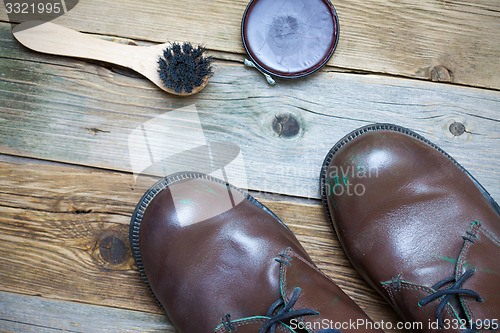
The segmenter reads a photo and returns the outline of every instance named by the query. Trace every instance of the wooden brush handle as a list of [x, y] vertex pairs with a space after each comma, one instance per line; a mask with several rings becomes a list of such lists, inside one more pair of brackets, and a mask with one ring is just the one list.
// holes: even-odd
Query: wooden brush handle
[[13, 29], [13, 33], [15, 37], [20, 43], [29, 48], [39, 52], [51, 54], [97, 60], [115, 64], [134, 69], [140, 72], [144, 70], [145, 66], [144, 61], [156, 68], [156, 58], [160, 53], [162, 48], [167, 46], [163, 44], [151, 47], [141, 47], [121, 44], [107, 41], [78, 32], [50, 22], [43, 23], [35, 21], [28, 21], [20, 24]]
[[134, 46], [121, 44], [107, 41], [66, 28], [53, 23], [38, 21], [29, 21], [20, 24], [13, 29], [13, 34], [18, 41], [25, 46], [36, 51], [50, 54], [98, 60], [126, 67], [134, 70], [146, 77], [160, 88], [172, 94], [186, 96], [194, 94], [201, 90], [207, 83], [209, 75], [204, 78], [202, 84], [196, 87], [190, 92], [176, 92], [172, 89], [165, 86], [158, 73], [158, 60], [161, 55], [163, 50], [172, 45], [167, 43], [150, 46]]

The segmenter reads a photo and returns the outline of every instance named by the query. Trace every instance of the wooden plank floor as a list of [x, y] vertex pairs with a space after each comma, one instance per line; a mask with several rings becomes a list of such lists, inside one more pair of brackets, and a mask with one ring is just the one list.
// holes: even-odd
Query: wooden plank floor
[[[446, 1], [423, 0], [419, 1], [404, 0], [400, 1], [383, 0], [375, 2], [360, 0], [332, 0], [339, 17], [341, 35], [338, 48], [329, 65], [351, 70], [393, 74], [408, 77], [458, 83], [468, 85], [500, 89], [500, 44], [498, 40], [500, 3], [496, 0]], [[118, 36], [157, 42], [187, 40], [204, 44], [210, 49], [235, 55], [245, 53], [240, 35], [241, 18], [249, 0], [184, 1], [162, 0], [137, 1], [129, 0], [106, 2], [105, 7], [100, 0], [83, 0], [71, 11], [54, 21], [80, 31]], [[0, 11], [0, 20], [8, 20], [4, 11]]]
[[[496, 200], [500, 200], [500, 35], [500, 4], [497, 0], [447, 1], [334, 1], [341, 27], [339, 47], [325, 68], [310, 77], [269, 86], [259, 73], [242, 65], [244, 58], [239, 26], [247, 0], [198, 1], [110, 1], [104, 6], [97, 0], [83, 1], [55, 22], [88, 33], [137, 39], [140, 45], [179, 39], [203, 43], [216, 58], [216, 71], [205, 90], [190, 98], [178, 98], [164, 93], [134, 73], [110, 65], [35, 53], [19, 45], [10, 34], [11, 27], [0, 0], [0, 332], [175, 332], [143, 284], [132, 259], [128, 242], [128, 223], [136, 203], [148, 187], [160, 176], [192, 167], [194, 156], [178, 153], [211, 141], [231, 143], [239, 157], [229, 170], [231, 179], [247, 188], [290, 227], [318, 265], [376, 321], [399, 321], [391, 307], [362, 280], [345, 256], [319, 202], [318, 176], [323, 157], [337, 140], [355, 128], [374, 122], [389, 122], [411, 128], [441, 146], [469, 170], [491, 193]], [[143, 150], [135, 134], [145, 128], [151, 149]], [[452, 130], [452, 124], [463, 126], [464, 131]], [[147, 174], [136, 179], [137, 170]]]
[[[128, 225], [135, 205], [150, 184], [143, 182], [136, 184], [133, 176], [129, 174], [40, 164], [23, 164], [2, 162], [0, 166], [3, 171], [0, 180], [0, 192], [2, 196], [0, 246], [0, 279], [4, 291], [52, 299], [81, 302], [89, 304], [156, 313], [162, 313], [145, 286], [133, 262], [128, 243]], [[363, 282], [347, 260], [324, 215], [323, 209], [317, 201], [308, 204], [278, 200], [260, 199], [289, 226], [309, 252], [319, 267], [329, 275], [375, 319], [396, 320], [392, 312], [382, 299]], [[10, 306], [12, 313], [23, 311], [21, 306], [16, 309]], [[29, 303], [30, 298], [21, 300]]]

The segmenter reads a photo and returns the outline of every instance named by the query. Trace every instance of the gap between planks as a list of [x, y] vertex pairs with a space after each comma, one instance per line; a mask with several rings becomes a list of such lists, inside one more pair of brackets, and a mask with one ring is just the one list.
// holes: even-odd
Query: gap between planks
[[0, 292], [0, 331], [5, 332], [45, 333], [60, 332], [95, 332], [104, 333], [161, 332], [177, 332], [164, 315], [93, 305], [29, 296], [6, 292]]
[[[39, 295], [49, 299], [57, 299], [155, 313], [162, 313], [145, 286], [133, 261], [128, 243], [128, 226], [130, 217], [137, 202], [150, 184], [135, 184], [132, 175], [107, 171], [85, 170], [57, 165], [0, 163], [0, 259], [0, 290], [34, 296]], [[345, 256], [326, 218], [321, 205], [304, 205], [282, 201], [260, 200], [281, 218], [296, 235], [318, 266], [327, 274], [375, 320], [397, 321], [396, 315], [386, 302], [362, 281]]]
[[[472, 0], [467, 2], [451, 1], [394, 1], [384, 0], [376, 2], [337, 0], [333, 2], [338, 14], [340, 23], [340, 40], [336, 51], [328, 64], [348, 69], [391, 74], [414, 78], [439, 80], [467, 85], [500, 89], [500, 35], [500, 7], [497, 2], [489, 0]], [[168, 1], [154, 0], [143, 2], [128, 0], [107, 2], [105, 6], [99, 0], [86, 0], [81, 2], [66, 14], [56, 19], [55, 22], [80, 31], [118, 36], [155, 42], [186, 41], [203, 44], [213, 50], [242, 55], [244, 51], [241, 35], [241, 19], [249, 0], [185, 1]], [[9, 21], [6, 13], [0, 10], [0, 20]]]
[[[0, 152], [9, 154], [128, 172], [139, 170], [159, 176], [192, 168], [206, 160], [192, 148], [200, 148], [210, 142], [224, 142], [240, 154], [231, 168], [232, 182], [251, 190], [319, 199], [319, 172], [324, 157], [333, 144], [347, 133], [361, 126], [376, 122], [389, 122], [415, 130], [440, 146], [463, 165], [498, 199], [500, 195], [498, 184], [500, 167], [496, 161], [500, 158], [499, 127], [500, 92], [379, 76], [321, 72], [311, 77], [270, 87], [259, 74], [238, 64], [216, 62], [217, 70], [206, 89], [192, 98], [177, 98], [168, 96], [143, 79], [122, 75], [97, 65], [75, 60], [33, 53], [19, 46], [4, 26], [0, 28], [1, 52], [8, 56], [2, 60], [4, 72], [0, 82], [0, 124]], [[464, 125], [465, 133], [455, 137], [448, 129], [454, 121]], [[286, 133], [284, 121], [294, 121], [298, 132]], [[143, 137], [146, 130], [149, 150]], [[149, 165], [140, 165], [149, 158]], [[229, 158], [228, 154], [223, 153], [221, 158]]]

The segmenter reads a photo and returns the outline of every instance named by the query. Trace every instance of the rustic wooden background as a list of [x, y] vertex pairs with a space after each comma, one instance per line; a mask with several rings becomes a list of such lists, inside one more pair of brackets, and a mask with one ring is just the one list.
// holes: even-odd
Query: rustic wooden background
[[[168, 95], [134, 73], [110, 65], [35, 53], [15, 42], [7, 16], [0, 2], [0, 332], [175, 332], [146, 289], [133, 262], [128, 243], [128, 225], [133, 208], [143, 193], [166, 169], [183, 167], [187, 164], [178, 157], [165, 166], [160, 160], [147, 177], [134, 178], [128, 140], [134, 130], [161, 118], [166, 127], [192, 138], [200, 138], [200, 128], [206, 141], [232, 142], [240, 148], [244, 166], [233, 169], [234, 177], [245, 180], [249, 190], [276, 213], [293, 230], [318, 265], [376, 321], [399, 321], [389, 305], [361, 280], [344, 255], [320, 205], [318, 179], [321, 162], [332, 145], [349, 131], [372, 122], [389, 122], [411, 128], [441, 146], [467, 168], [499, 201], [500, 159], [500, 3], [496, 0], [457, 1], [453, 0], [393, 1], [338, 0], [333, 2], [339, 16], [341, 30], [338, 48], [326, 67], [310, 77], [269, 86], [261, 74], [243, 65], [244, 53], [239, 26], [247, 0], [198, 1], [111, 1], [83, 0], [72, 10], [53, 22], [88, 33], [136, 40], [140, 45], [177, 40], [204, 44], [215, 58], [216, 72], [203, 92], [185, 99]], [[171, 152], [160, 127], [150, 138], [158, 156], [167, 156]], [[202, 125], [179, 118], [163, 118], [174, 111], [193, 116], [193, 110]], [[189, 147], [197, 140], [175, 143]]]

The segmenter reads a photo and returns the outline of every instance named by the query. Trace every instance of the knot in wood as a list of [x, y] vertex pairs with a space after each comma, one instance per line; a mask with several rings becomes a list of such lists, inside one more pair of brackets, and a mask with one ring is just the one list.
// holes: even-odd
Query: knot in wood
[[108, 236], [100, 240], [99, 245], [99, 249], [102, 259], [106, 262], [113, 264], [118, 264], [122, 263], [126, 259], [128, 251], [126, 246], [122, 240], [116, 236]]
[[291, 138], [297, 135], [300, 130], [300, 126], [298, 121], [293, 115], [289, 114], [279, 114], [281, 115], [276, 115], [273, 121], [272, 125], [273, 131], [281, 137], [287, 138]]
[[454, 135], [455, 136], [459, 136], [463, 134], [466, 130], [465, 126], [463, 123], [457, 122], [452, 122], [454, 123], [450, 124], [449, 129], [450, 133]]
[[431, 78], [432, 81], [439, 82], [452, 82], [453, 80], [453, 75], [451, 71], [447, 68], [441, 65], [440, 65], [433, 67], [430, 74]]

